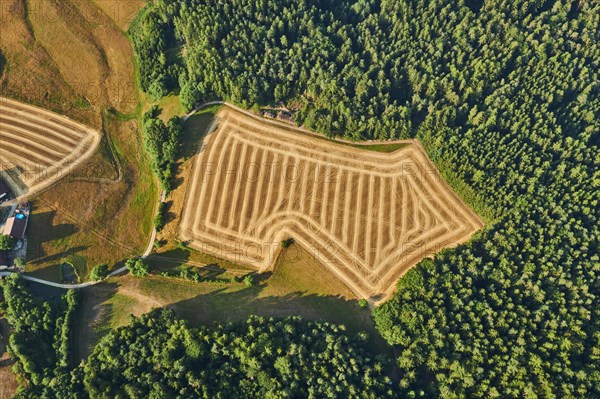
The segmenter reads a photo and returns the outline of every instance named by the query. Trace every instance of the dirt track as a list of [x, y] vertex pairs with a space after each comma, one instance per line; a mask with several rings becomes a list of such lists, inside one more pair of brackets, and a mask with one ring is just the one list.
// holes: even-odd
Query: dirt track
[[0, 175], [9, 185], [16, 196], [20, 198], [32, 195], [49, 186], [66, 175], [88, 158], [93, 154], [100, 142], [101, 137], [100, 133], [68, 118], [43, 109], [6, 98], [0, 96]]
[[232, 261], [251, 265], [260, 270], [270, 269], [279, 251], [281, 240], [291, 237], [345, 282], [357, 295], [379, 302], [393, 292], [396, 280], [419, 260], [440, 250], [465, 241], [484, 224], [477, 215], [463, 204], [442, 179], [417, 142], [407, 141], [407, 146], [391, 154], [373, 152], [317, 138], [297, 130], [224, 107], [217, 117], [216, 130], [205, 138], [204, 146], [195, 163], [180, 227], [180, 237], [194, 248]]

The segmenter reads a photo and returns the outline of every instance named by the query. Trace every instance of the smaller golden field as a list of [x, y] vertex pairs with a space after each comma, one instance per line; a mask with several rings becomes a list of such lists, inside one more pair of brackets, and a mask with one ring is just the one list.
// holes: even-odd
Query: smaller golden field
[[49, 186], [69, 173], [84, 161], [91, 157], [100, 142], [101, 136], [98, 132], [68, 118], [43, 109], [6, 98], [0, 97], [0, 175], [8, 184], [16, 197], [29, 196]]

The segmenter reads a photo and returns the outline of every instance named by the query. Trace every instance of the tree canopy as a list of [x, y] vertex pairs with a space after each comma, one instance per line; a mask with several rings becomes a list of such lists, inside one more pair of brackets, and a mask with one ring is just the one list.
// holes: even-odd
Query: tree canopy
[[138, 318], [131, 317], [129, 325], [110, 331], [95, 347], [90, 357], [78, 365], [73, 364], [71, 356], [74, 317], [77, 304], [76, 291], [70, 290], [59, 301], [44, 301], [29, 292], [22, 279], [15, 275], [3, 282], [6, 313], [13, 329], [10, 339], [9, 350], [16, 360], [15, 370], [27, 383], [15, 397], [56, 399], [117, 398], [247, 398], [364, 398], [375, 399], [394, 396], [387, 373], [392, 359], [371, 356], [365, 349], [367, 337], [365, 333], [350, 337], [343, 326], [322, 322], [305, 321], [298, 317], [267, 319], [252, 316], [244, 323], [233, 323], [211, 327], [191, 328], [167, 309], [156, 309]]
[[154, 171], [161, 185], [162, 189], [168, 192], [171, 189], [173, 168], [180, 148], [180, 137], [182, 133], [182, 123], [180, 117], [173, 117], [166, 125], [157, 117], [158, 107], [154, 106], [143, 115], [143, 129], [146, 148], [151, 157]]
[[323, 322], [308, 322], [294, 316], [279, 320], [250, 317], [246, 323], [206, 328], [192, 329], [184, 322], [175, 318], [172, 311], [158, 309], [133, 321], [129, 326], [112, 331], [97, 346], [84, 367], [84, 386], [90, 397], [99, 398], [129, 397], [134, 398], [231, 398], [235, 397], [254, 398], [377, 398], [390, 395], [389, 379], [384, 375], [385, 365], [368, 355], [364, 350], [364, 337], [350, 338], [345, 332], [343, 327]]
[[600, 270], [599, 245], [600, 83], [598, 76], [600, 53], [600, 3], [595, 1], [547, 0], [452, 1], [448, 0], [346, 0], [332, 3], [318, 0], [287, 0], [272, 2], [257, 0], [156, 0], [149, 8], [158, 33], [143, 38], [166, 62], [155, 67], [170, 80], [186, 107], [207, 99], [220, 98], [245, 106], [280, 104], [294, 110], [295, 122], [325, 133], [353, 139], [418, 138], [451, 186], [490, 223], [469, 243], [423, 262], [400, 281], [397, 295], [374, 312], [378, 328], [390, 343], [396, 345], [402, 380], [399, 389], [407, 397], [479, 398], [600, 397]]
[[138, 277], [144, 277], [148, 276], [149, 272], [149, 265], [144, 259], [140, 258], [129, 258], [125, 263], [126, 268], [133, 276]]
[[1, 235], [0, 233], [0, 250], [4, 251], [9, 250], [10, 250], [14, 247], [15, 243], [15, 241], [11, 236], [7, 235]]

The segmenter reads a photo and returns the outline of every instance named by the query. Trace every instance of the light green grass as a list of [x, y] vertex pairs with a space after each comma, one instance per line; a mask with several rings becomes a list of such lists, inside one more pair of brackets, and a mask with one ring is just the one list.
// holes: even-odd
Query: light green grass
[[197, 283], [180, 279], [155, 276], [139, 279], [128, 276], [110, 279], [102, 284], [84, 289], [87, 307], [104, 307], [111, 310], [105, 316], [105, 322], [97, 324], [92, 334], [86, 331], [91, 323], [84, 318], [79, 326], [82, 337], [95, 337], [94, 342], [108, 331], [106, 324], [112, 329], [127, 323], [128, 314], [140, 315], [154, 307], [167, 306], [195, 326], [246, 320], [249, 315], [258, 315], [266, 317], [283, 317], [291, 315], [299, 315], [310, 320], [323, 320], [345, 325], [350, 333], [367, 332], [370, 338], [369, 347], [375, 353], [387, 352], [391, 350], [374, 329], [369, 310], [360, 308], [357, 299], [350, 290], [298, 245], [292, 245], [278, 257], [274, 272], [257, 276], [257, 285], [248, 287], [241, 283], [202, 282]]
[[180, 104], [179, 95], [171, 94], [162, 98], [161, 98], [157, 105], [160, 109], [160, 113], [159, 118], [164, 122], [168, 122], [172, 118], [176, 116], [181, 117], [186, 114], [184, 107]]
[[129, 315], [137, 304], [136, 300], [126, 295], [122, 295], [117, 293], [106, 302], [112, 310], [108, 316], [108, 322], [110, 326], [118, 326], [126, 324], [128, 320]]

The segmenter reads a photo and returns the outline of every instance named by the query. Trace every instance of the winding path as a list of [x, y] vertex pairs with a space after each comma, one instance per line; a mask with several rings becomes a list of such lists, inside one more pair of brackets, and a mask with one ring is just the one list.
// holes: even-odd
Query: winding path
[[[23, 274], [21, 274], [21, 277], [26, 280], [54, 287], [68, 289], [75, 289], [84, 288], [98, 283], [101, 281], [89, 281], [78, 284], [68, 284], [58, 283]], [[151, 254], [157, 234], [156, 228], [153, 228], [152, 234], [145, 252], [139, 258], [145, 259]], [[109, 273], [109, 277], [120, 274], [126, 271], [126, 267], [124, 266]], [[13, 274], [20, 274], [15, 272], [5, 271], [0, 271], [0, 276], [9, 276]], [[159, 202], [164, 202], [167, 194], [163, 191], [161, 196]]]

